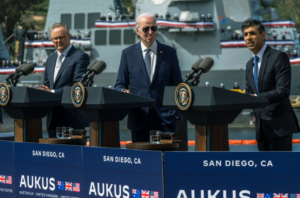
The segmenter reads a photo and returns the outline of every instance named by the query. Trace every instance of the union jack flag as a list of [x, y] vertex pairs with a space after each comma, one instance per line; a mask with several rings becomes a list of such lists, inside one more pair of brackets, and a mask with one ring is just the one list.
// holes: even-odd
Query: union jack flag
[[72, 183], [73, 182], [65, 182], [65, 191], [72, 191], [73, 188]]
[[288, 193], [273, 193], [273, 198], [288, 198]]
[[141, 190], [141, 198], [150, 198], [150, 194], [149, 190]]
[[0, 175], [0, 183], [4, 183], [5, 185], [6, 182], [5, 175]]

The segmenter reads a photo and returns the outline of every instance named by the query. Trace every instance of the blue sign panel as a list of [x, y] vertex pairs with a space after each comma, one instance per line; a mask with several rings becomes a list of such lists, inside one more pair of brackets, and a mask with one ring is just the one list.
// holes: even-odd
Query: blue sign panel
[[83, 191], [84, 191], [84, 197], [106, 197], [129, 198], [129, 197], [136, 198], [156, 198], [163, 197], [163, 180], [162, 157], [162, 153], [153, 151], [130, 150], [120, 149], [98, 148], [93, 148], [83, 147], [83, 159], [84, 177], [85, 183]]
[[14, 164], [14, 142], [2, 141], [0, 141], [0, 151], [1, 149], [0, 156], [0, 197], [3, 198], [8, 198], [15, 197], [15, 181], [16, 183]]
[[65, 197], [76, 198], [83, 197], [82, 187], [83, 183], [82, 163], [82, 148], [75, 146], [69, 146], [45, 144], [25, 143], [14, 143], [15, 147], [15, 173], [16, 197], [20, 198], [29, 196], [58, 198]]
[[250, 153], [212, 152], [165, 152], [165, 189], [166, 197], [189, 198], [256, 198], [281, 198], [296, 197], [300, 192], [300, 153], [290, 152], [260, 152]]

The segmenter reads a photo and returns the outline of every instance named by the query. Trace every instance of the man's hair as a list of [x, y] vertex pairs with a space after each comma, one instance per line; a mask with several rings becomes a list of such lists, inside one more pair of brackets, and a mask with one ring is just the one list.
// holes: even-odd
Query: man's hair
[[263, 25], [260, 21], [252, 19], [247, 19], [249, 20], [244, 21], [242, 25], [242, 33], [244, 29], [252, 26], [257, 26], [260, 34], [263, 32], [265, 32], [265, 29]]
[[56, 28], [63, 27], [67, 30], [68, 34], [70, 34], [69, 31], [69, 30], [68, 26], [64, 23], [56, 23], [52, 25], [50, 29], [50, 33], [51, 32]]
[[139, 27], [139, 19], [142, 17], [151, 17], [155, 20], [154, 21], [156, 25], [156, 19], [151, 13], [145, 12], [147, 13], [143, 13], [139, 15], [136, 19], [136, 27]]

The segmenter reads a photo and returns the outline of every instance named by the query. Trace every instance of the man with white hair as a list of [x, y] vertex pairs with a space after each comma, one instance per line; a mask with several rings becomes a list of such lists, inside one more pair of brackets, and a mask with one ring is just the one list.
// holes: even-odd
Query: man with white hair
[[162, 104], [165, 86], [176, 86], [182, 82], [182, 78], [178, 60], [175, 49], [166, 45], [159, 43], [156, 39], [157, 27], [155, 17], [149, 13], [145, 13], [136, 18], [136, 32], [142, 41], [123, 50], [117, 79], [115, 86], [115, 90], [121, 91], [155, 99], [156, 101], [153, 107], [136, 108], [131, 111], [128, 116], [128, 127], [131, 131], [132, 139], [133, 142], [148, 142], [149, 138], [150, 130], [158, 130], [164, 132], [177, 132], [177, 120], [180, 116], [179, 112], [165, 109]]

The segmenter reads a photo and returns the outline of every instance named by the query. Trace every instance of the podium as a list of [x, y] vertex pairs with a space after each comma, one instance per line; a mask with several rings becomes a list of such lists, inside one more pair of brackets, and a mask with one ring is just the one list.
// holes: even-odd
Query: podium
[[71, 97], [71, 87], [65, 87], [64, 90], [62, 100], [62, 105], [66, 108], [75, 108], [84, 118], [90, 122], [91, 133], [90, 136], [90, 146], [112, 147], [116, 148], [120, 148], [119, 127], [119, 121], [123, 120], [128, 113], [134, 108], [145, 107], [152, 107], [156, 100], [149, 98], [140, 96], [132, 94], [125, 93], [111, 89], [102, 87], [85, 87], [86, 95], [85, 103], [79, 107], [75, 107], [72, 102]]
[[42, 136], [42, 118], [46, 116], [50, 112], [54, 106], [61, 106], [61, 95], [47, 92], [27, 87], [10, 87], [11, 98], [7, 105], [2, 107], [12, 119], [14, 117], [15, 139], [16, 142], [39, 142], [39, 140]]
[[[243, 94], [215, 87], [190, 87], [193, 95], [193, 100], [190, 107], [186, 110], [180, 111], [185, 118], [193, 124], [196, 125], [196, 151], [229, 151], [228, 136], [228, 124], [233, 122], [236, 117], [240, 114], [243, 109], [251, 109], [262, 108], [266, 106], [268, 102], [267, 99]], [[179, 110], [175, 101], [175, 93], [176, 87], [166, 87], [164, 95], [163, 104], [166, 109], [175, 110]]]

